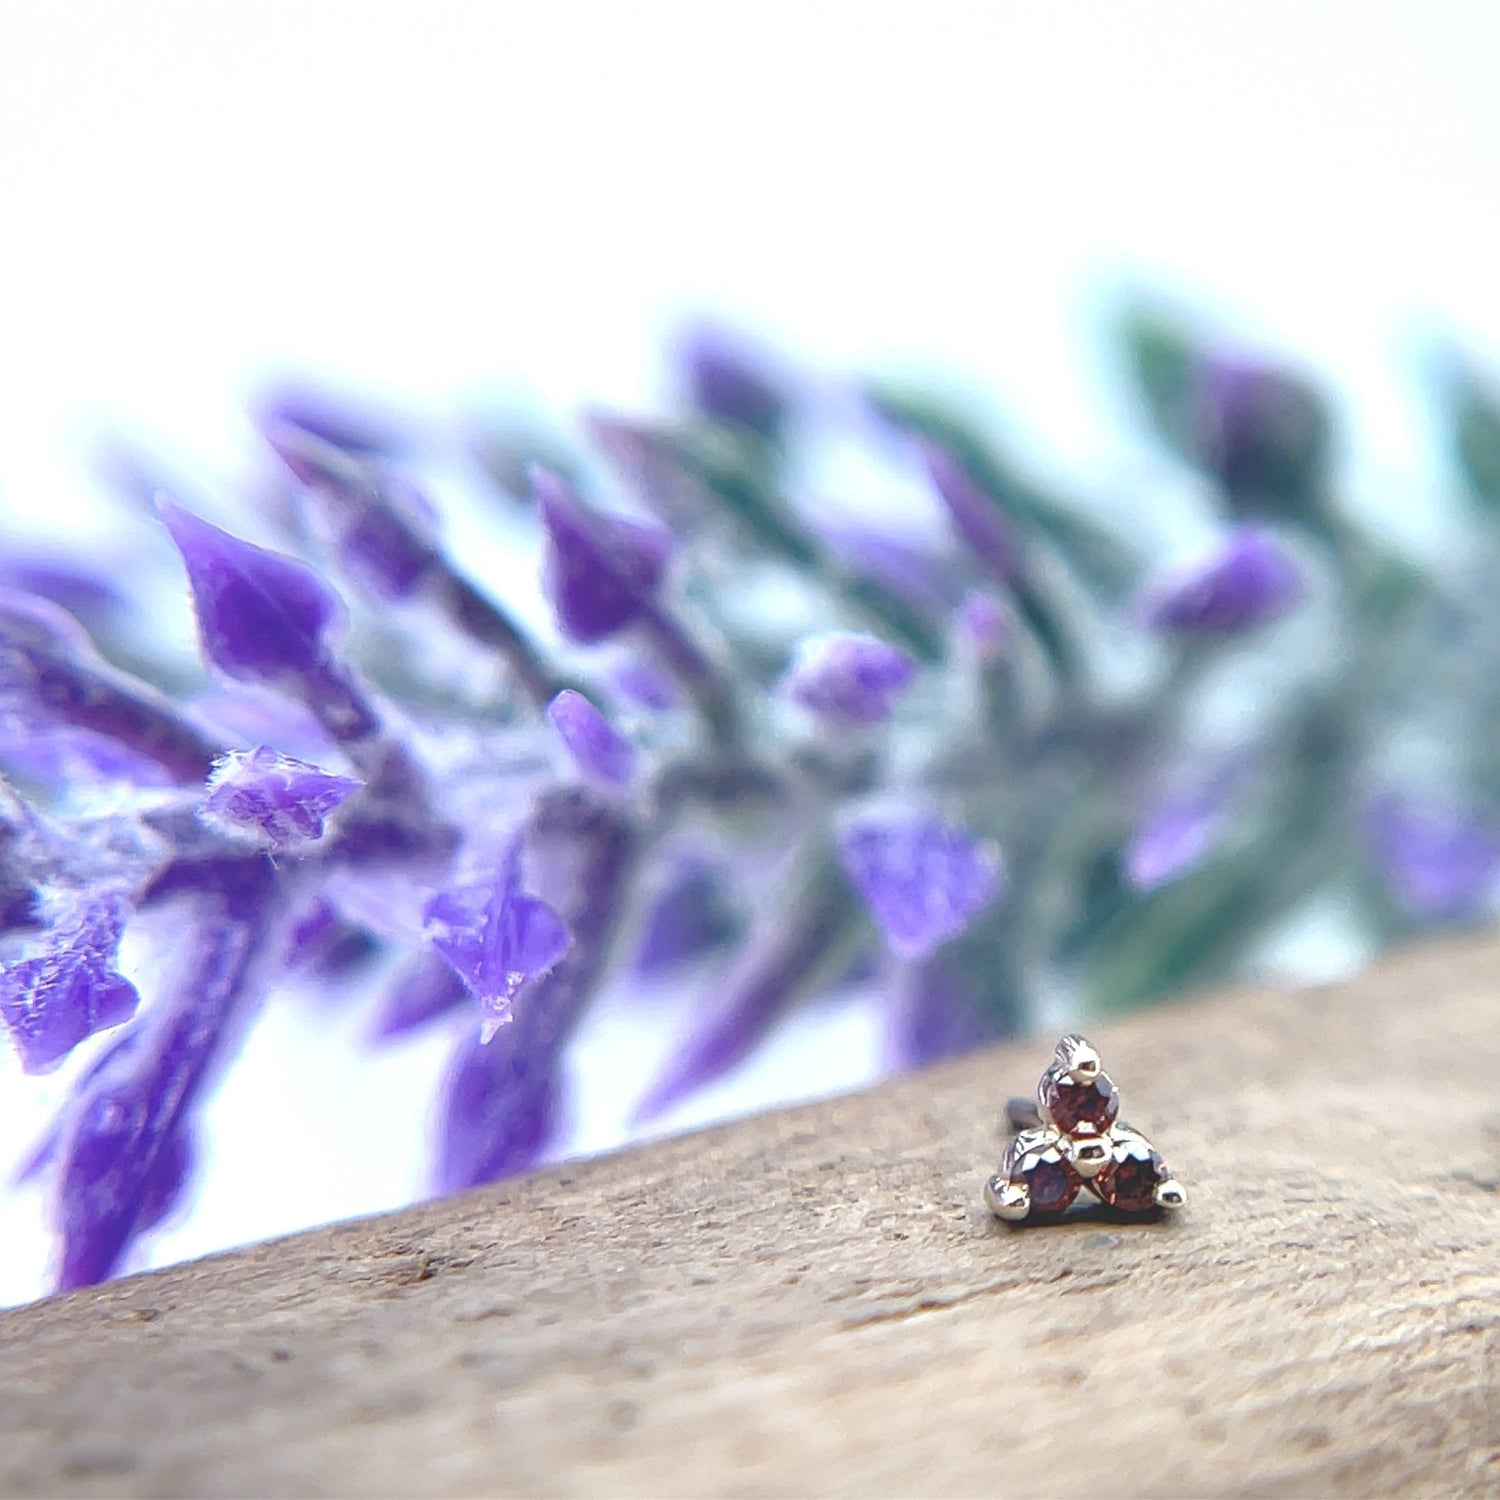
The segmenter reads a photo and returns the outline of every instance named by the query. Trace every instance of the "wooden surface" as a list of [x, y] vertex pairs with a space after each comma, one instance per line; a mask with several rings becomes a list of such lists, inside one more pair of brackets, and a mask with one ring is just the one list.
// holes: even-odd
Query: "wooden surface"
[[1007, 1095], [1030, 1090], [1054, 1039], [1005, 1048], [852, 1098], [754, 1119], [373, 1221], [335, 1227], [0, 1315], [0, 1493], [175, 1495], [1385, 1494], [1500, 1494], [1500, 945], [1472, 943], [1411, 953], [1355, 984], [1288, 997], [1248, 994], [1133, 1017], [1094, 1033], [1132, 1122], [1150, 1132], [1193, 1197], [1178, 1221], [1135, 1225], [1099, 1220], [1013, 1231], [978, 1209], [979, 1187], [999, 1154], [997, 1117]]

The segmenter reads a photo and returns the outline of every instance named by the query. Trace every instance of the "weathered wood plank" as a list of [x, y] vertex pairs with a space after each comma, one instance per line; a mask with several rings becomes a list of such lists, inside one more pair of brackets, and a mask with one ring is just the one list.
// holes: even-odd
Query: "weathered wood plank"
[[999, 1050], [855, 1097], [773, 1114], [369, 1222], [341, 1225], [0, 1316], [0, 1492], [91, 1495], [411, 1494], [1494, 1494], [1500, 1486], [1500, 949], [1490, 941], [1419, 950], [1354, 983], [1295, 997], [1246, 993], [1130, 1017], [1095, 1034], [1134, 1122], [1150, 1132], [1194, 1197], [1178, 1221], [1147, 1226], [1096, 1221], [1011, 1231], [978, 1209], [978, 1187], [997, 1156], [1004, 1097], [1031, 1087], [1052, 1039]]

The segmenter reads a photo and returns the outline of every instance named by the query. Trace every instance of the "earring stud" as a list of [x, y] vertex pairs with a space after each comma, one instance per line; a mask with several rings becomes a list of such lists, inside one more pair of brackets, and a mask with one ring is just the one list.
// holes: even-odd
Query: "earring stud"
[[984, 1200], [991, 1213], [1010, 1222], [1058, 1215], [1069, 1208], [1084, 1188], [1116, 1211], [1134, 1214], [1180, 1209], [1187, 1195], [1146, 1137], [1118, 1118], [1119, 1098], [1112, 1081], [1103, 1070], [1099, 1053], [1083, 1037], [1071, 1033], [1058, 1043], [1054, 1057], [1039, 1080], [1035, 1102], [1013, 1099], [1007, 1107], [1008, 1124], [1015, 1133], [1006, 1150], [998, 1172], [985, 1183]]

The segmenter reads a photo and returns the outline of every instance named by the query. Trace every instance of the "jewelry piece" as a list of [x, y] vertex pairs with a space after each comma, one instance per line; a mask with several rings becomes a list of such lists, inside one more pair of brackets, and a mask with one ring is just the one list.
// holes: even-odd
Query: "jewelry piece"
[[1039, 1080], [1035, 1102], [1013, 1099], [1007, 1106], [1008, 1125], [1015, 1133], [1005, 1152], [998, 1172], [985, 1183], [984, 1202], [997, 1217], [1013, 1222], [1062, 1214], [1085, 1188], [1106, 1205], [1127, 1214], [1179, 1209], [1187, 1203], [1184, 1189], [1170, 1175], [1159, 1153], [1140, 1132], [1118, 1119], [1119, 1100], [1111, 1078], [1103, 1072], [1099, 1054], [1083, 1037], [1071, 1033], [1058, 1043], [1055, 1056]]

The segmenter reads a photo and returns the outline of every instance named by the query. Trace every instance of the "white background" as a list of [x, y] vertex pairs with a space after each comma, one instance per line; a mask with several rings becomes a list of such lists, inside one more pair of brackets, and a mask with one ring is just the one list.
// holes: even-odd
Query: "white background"
[[[1482, 353], [1499, 347], [1500, 9], [1491, 4], [815, 4], [446, 4], [13, 1], [0, 5], [0, 534], [83, 524], [99, 503], [78, 454], [100, 425], [138, 433], [202, 477], [230, 477], [246, 459], [242, 399], [268, 371], [318, 372], [428, 411], [510, 389], [561, 415], [590, 400], [639, 405], [661, 395], [663, 338], [687, 311], [717, 311], [835, 372], [867, 365], [941, 367], [970, 379], [1036, 440], [1039, 455], [1102, 487], [1122, 459], [1100, 405], [1107, 376], [1095, 335], [1099, 310], [1124, 281], [1159, 284], [1323, 369], [1349, 397], [1347, 482], [1429, 534], [1442, 482], [1423, 445], [1412, 358], [1427, 330], [1460, 331]], [[165, 1258], [400, 1201], [417, 1182], [422, 1104], [435, 1049], [355, 1065], [348, 1035], [273, 1011], [215, 1110], [217, 1157], [201, 1214], [156, 1249]], [[860, 1080], [874, 1059], [868, 1020], [848, 1013], [701, 1107], [708, 1111]], [[34, 1196], [0, 1202], [0, 1304], [38, 1291], [46, 1253]], [[57, 1082], [24, 1079], [0, 1062], [0, 1164], [19, 1155]], [[627, 1017], [590, 1038], [604, 1069], [651, 1043]], [[589, 1146], [619, 1138], [619, 1121], [597, 1118], [582, 1131]]]

